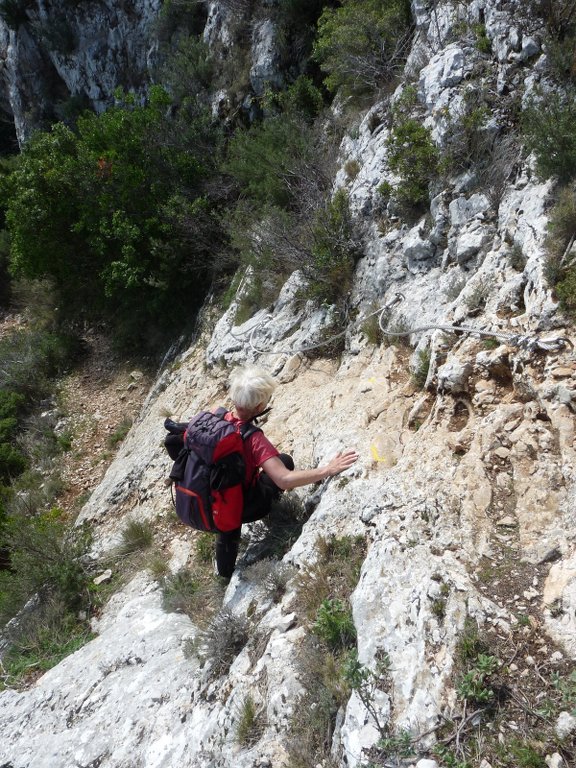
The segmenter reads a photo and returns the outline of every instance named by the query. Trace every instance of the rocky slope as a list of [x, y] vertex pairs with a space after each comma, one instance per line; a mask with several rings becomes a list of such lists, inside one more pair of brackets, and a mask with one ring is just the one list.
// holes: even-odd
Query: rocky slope
[[[314, 312], [297, 300], [298, 274], [291, 276], [273, 306], [236, 328], [236, 302], [217, 320], [207, 315], [202, 337], [159, 376], [118, 455], [80, 514], [96, 530], [95, 554], [104, 569], [128, 519], [154, 520], [170, 571], [195, 567], [197, 534], [171, 525], [170, 497], [163, 481], [170, 466], [162, 447], [162, 421], [167, 413], [182, 420], [203, 407], [226, 403], [226, 383], [231, 366], [255, 360], [271, 369], [280, 382], [265, 429], [271, 440], [294, 455], [298, 467], [314, 465], [349, 445], [358, 448], [362, 458], [346, 475], [300, 494], [308, 519], [282, 561], [288, 569], [282, 595], [273, 595], [248, 564], [257, 558], [262, 529], [247, 532], [248, 551], [221, 599], [229, 623], [248, 616], [249, 632], [227, 670], [188, 648], [194, 639], [207, 643], [201, 608], [197, 617], [164, 611], [161, 588], [150, 570], [140, 572], [112, 599], [94, 626], [97, 637], [27, 689], [0, 694], [0, 760], [14, 768], [105, 767], [276, 768], [289, 764], [296, 717], [311, 684], [301, 660], [310, 630], [302, 611], [301, 581], [320, 557], [317, 543], [333, 536], [361, 536], [366, 542], [366, 555], [351, 599], [360, 662], [376, 676], [368, 698], [360, 688], [348, 695], [330, 735], [333, 765], [389, 764], [375, 746], [384, 732], [392, 738], [408, 731], [416, 744], [414, 756], [399, 764], [433, 766], [429, 751], [435, 741], [452, 748], [479, 725], [479, 713], [467, 708], [458, 692], [459, 641], [470, 622], [488, 639], [508, 702], [487, 732], [475, 765], [499, 765], [496, 748], [481, 749], [492, 738], [508, 751], [518, 737], [526, 741], [544, 716], [535, 712], [552, 690], [551, 679], [571, 680], [576, 652], [576, 598], [574, 402], [576, 387], [573, 327], [565, 322], [543, 280], [544, 242], [552, 184], [537, 181], [529, 157], [506, 165], [497, 196], [479, 188], [466, 173], [436, 191], [429, 216], [408, 226], [383, 207], [378, 187], [387, 177], [386, 149], [388, 98], [374, 105], [343, 144], [336, 186], [345, 185], [365, 236], [352, 299], [356, 319], [346, 328], [344, 352], [335, 359], [297, 352], [317, 342], [330, 314], [325, 309]], [[438, 142], [446, 140], [446, 113], [457, 109], [469, 84], [493, 88], [500, 98], [493, 120], [505, 123], [507, 99], [525, 94], [538, 80], [542, 65], [537, 26], [516, 2], [415, 3], [416, 32], [406, 74], [416, 85], [424, 119]], [[555, 748], [545, 749], [547, 766], [574, 765], [573, 689], [547, 717]], [[383, 307], [383, 328], [409, 333], [410, 348], [369, 340], [365, 317]], [[483, 22], [493, 54], [481, 54], [470, 35], [461, 33], [463, 18], [469, 24]], [[249, 698], [258, 712], [259, 726], [245, 742], [237, 731]], [[425, 389], [416, 385], [413, 375], [424, 349], [431, 351]], [[383, 657], [389, 662], [385, 676], [376, 672]], [[523, 257], [520, 268], [511, 253], [519, 249]]]

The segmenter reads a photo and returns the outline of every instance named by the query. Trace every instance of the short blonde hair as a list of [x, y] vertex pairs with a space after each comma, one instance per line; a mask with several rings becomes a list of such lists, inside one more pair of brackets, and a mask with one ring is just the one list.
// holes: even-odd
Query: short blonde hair
[[230, 397], [234, 404], [236, 406], [246, 410], [252, 410], [261, 403], [267, 404], [271, 397], [277, 385], [277, 383], [271, 375], [263, 369], [255, 366], [246, 366], [235, 369], [230, 378]]

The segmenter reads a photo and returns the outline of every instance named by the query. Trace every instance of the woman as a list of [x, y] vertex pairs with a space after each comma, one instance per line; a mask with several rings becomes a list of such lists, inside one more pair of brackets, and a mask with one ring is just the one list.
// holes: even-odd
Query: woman
[[[242, 522], [246, 523], [261, 519], [270, 512], [272, 501], [278, 498], [283, 491], [315, 483], [336, 475], [353, 465], [358, 458], [357, 451], [349, 450], [338, 454], [327, 464], [316, 469], [296, 470], [291, 457], [278, 451], [259, 429], [246, 438], [244, 445], [244, 455], [246, 466], [246, 488]], [[230, 382], [230, 397], [235, 409], [224, 417], [240, 426], [255, 419], [264, 412], [276, 387], [276, 382], [271, 375], [261, 368], [249, 366], [236, 369]], [[218, 534], [216, 544], [216, 562], [219, 575], [230, 579], [235, 566], [241, 532], [239, 528], [232, 531]]]

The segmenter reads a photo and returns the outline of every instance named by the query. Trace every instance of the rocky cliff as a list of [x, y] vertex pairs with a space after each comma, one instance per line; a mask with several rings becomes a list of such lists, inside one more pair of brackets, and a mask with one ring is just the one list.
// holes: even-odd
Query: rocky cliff
[[[196, 617], [165, 610], [160, 583], [150, 570], [141, 570], [114, 596], [94, 626], [95, 638], [24, 691], [7, 690], [0, 695], [0, 762], [13, 768], [130, 767], [278, 768], [294, 760], [294, 742], [306, 739], [304, 723], [313, 721], [321, 703], [310, 698], [311, 629], [304, 617], [302, 589], [315, 589], [324, 541], [364, 541], [362, 566], [350, 598], [363, 680], [348, 690], [328, 737], [323, 765], [436, 765], [450, 752], [455, 760], [464, 739], [485, 729], [474, 765], [522, 765], [513, 750], [545, 723], [551, 740], [541, 743], [547, 766], [574, 765], [574, 690], [549, 682], [573, 680], [576, 651], [576, 597], [574, 404], [576, 387], [573, 327], [564, 320], [543, 278], [547, 216], [553, 185], [537, 179], [531, 158], [514, 151], [494, 162], [489, 183], [481, 185], [471, 172], [456, 174], [434, 193], [430, 213], [407, 225], [382, 198], [382, 181], [395, 181], [387, 166], [389, 112], [411, 82], [425, 122], [437, 143], [450, 141], [450, 127], [469, 91], [488, 90], [493, 96], [492, 134], [506, 137], [509, 106], [536, 86], [543, 70], [540, 29], [521, 3], [483, 0], [431, 4], [414, 0], [415, 32], [404, 81], [395, 92], [372, 106], [343, 143], [335, 187], [345, 186], [363, 234], [363, 254], [358, 265], [341, 355], [323, 358], [322, 331], [330, 321], [329, 309], [312, 310], [298, 299], [299, 273], [292, 274], [274, 305], [236, 327], [236, 300], [220, 318], [207, 309], [201, 336], [158, 379], [123, 446], [79, 517], [95, 530], [94, 555], [106, 569], [128, 519], [153, 520], [170, 572], [196, 567], [198, 535], [175, 525], [164, 479], [170, 466], [162, 446], [162, 422], [166, 413], [184, 419], [203, 407], [226, 403], [226, 383], [231, 366], [253, 360], [271, 369], [280, 383], [264, 428], [269, 438], [303, 467], [322, 463], [338, 450], [355, 446], [362, 457], [351, 471], [318, 487], [298, 492], [302, 529], [280, 561], [268, 552], [266, 579], [256, 568], [267, 532], [257, 525], [245, 533], [246, 551], [226, 591], [211, 593], [228, 625], [244, 620], [247, 631], [229, 664], [220, 668], [201, 648], [209, 643], [201, 606]], [[487, 724], [481, 704], [463, 691], [462, 638], [472, 624], [487, 645], [481, 657], [498, 659], [498, 711]], [[238, 735], [249, 701], [256, 713], [250, 739]], [[480, 51], [472, 29], [482, 23], [491, 52]], [[541, 709], [551, 690], [566, 692], [555, 709]], [[473, 668], [467, 680], [483, 683], [494, 670]], [[500, 760], [481, 746], [491, 740], [503, 750]], [[376, 336], [367, 329], [379, 320]]]
[[4, 4], [9, 8], [14, 7], [11, 16], [5, 9], [0, 26], [0, 88], [4, 111], [13, 116], [17, 139], [22, 144], [35, 128], [43, 128], [56, 118], [65, 119], [81, 109], [90, 107], [100, 112], [113, 102], [114, 92], [119, 87], [139, 93], [150, 80], [157, 50], [157, 41], [154, 26], [161, 4], [158, 0], [114, 3], [69, 3], [64, 0], [48, 3], [40, 2]]

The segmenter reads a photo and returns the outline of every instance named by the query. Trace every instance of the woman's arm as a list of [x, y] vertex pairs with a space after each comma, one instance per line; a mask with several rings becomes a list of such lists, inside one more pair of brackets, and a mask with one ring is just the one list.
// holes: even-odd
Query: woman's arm
[[287, 490], [319, 482], [325, 479], [336, 475], [347, 469], [355, 463], [358, 458], [358, 453], [354, 450], [348, 450], [338, 454], [326, 465], [314, 469], [289, 471], [277, 456], [269, 458], [262, 464], [262, 468], [274, 483], [283, 490]]

